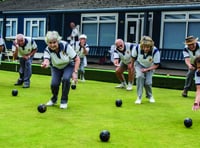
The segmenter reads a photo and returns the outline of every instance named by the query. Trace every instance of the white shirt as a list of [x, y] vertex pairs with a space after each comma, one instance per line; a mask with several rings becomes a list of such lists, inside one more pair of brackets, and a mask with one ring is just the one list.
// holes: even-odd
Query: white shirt
[[[84, 50], [81, 46], [80, 48], [80, 41], [77, 41], [74, 48], [75, 51], [80, 58], [84, 58], [85, 57]], [[89, 52], [89, 45], [87, 43], [84, 45], [87, 52]]]
[[131, 61], [131, 56], [132, 50], [135, 45], [134, 44], [125, 42], [124, 44], [125, 44], [124, 48], [124, 52], [123, 50], [122, 52], [115, 48], [113, 56], [114, 59], [120, 59], [121, 62], [125, 64], [129, 64]]
[[0, 37], [0, 45], [4, 45], [5, 44], [3, 38]]
[[79, 31], [77, 27], [76, 27], [72, 29], [70, 43], [71, 45], [75, 43], [77, 37], [78, 40], [79, 32]]
[[[22, 47], [19, 46], [18, 49], [18, 57], [23, 57], [23, 56], [28, 54], [32, 52], [32, 50], [33, 50], [37, 49], [37, 45], [35, 41], [31, 38], [30, 37], [26, 37], [25, 40], [25, 45]], [[16, 52], [16, 47], [13, 43], [12, 48], [13, 53], [15, 50]]]
[[153, 47], [152, 51], [148, 52], [150, 53], [145, 53], [143, 52], [145, 51], [141, 50], [140, 45], [139, 43], [138, 46], [135, 46], [132, 52], [132, 57], [136, 59], [138, 62], [138, 63], [147, 68], [148, 67], [152, 66], [154, 64], [160, 64], [160, 54], [159, 50], [155, 47]]
[[198, 56], [200, 55], [200, 42], [197, 42], [195, 51], [194, 52], [189, 49], [187, 45], [185, 47], [183, 51], [183, 57], [186, 58], [190, 58], [191, 65], [192, 64], [194, 64], [194, 59]]
[[59, 44], [59, 52], [57, 53], [52, 50], [48, 47], [47, 46], [45, 50], [44, 51], [44, 59], [49, 59], [51, 63], [52, 66], [58, 68], [58, 69], [62, 69], [68, 65], [76, 56], [77, 55], [73, 48], [66, 42], [64, 41], [60, 41]]

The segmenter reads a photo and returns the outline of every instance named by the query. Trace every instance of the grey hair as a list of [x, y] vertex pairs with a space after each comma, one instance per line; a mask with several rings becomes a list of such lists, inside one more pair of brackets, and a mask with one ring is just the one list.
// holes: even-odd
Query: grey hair
[[49, 42], [49, 41], [54, 40], [56, 40], [58, 43], [62, 38], [57, 31], [48, 31], [46, 35], [45, 40], [46, 44], [50, 43]]
[[17, 40], [22, 39], [24, 39], [26, 37], [22, 34], [17, 34], [16, 37]]

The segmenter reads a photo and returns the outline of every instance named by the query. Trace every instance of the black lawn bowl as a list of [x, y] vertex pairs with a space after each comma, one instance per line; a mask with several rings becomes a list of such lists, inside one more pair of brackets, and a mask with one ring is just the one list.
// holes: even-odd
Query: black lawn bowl
[[12, 91], [12, 96], [17, 96], [18, 94], [18, 90], [14, 89]]
[[122, 105], [122, 100], [121, 99], [117, 99], [115, 102], [115, 103], [117, 107], [121, 107]]
[[76, 89], [76, 85], [71, 85], [71, 89]]
[[100, 132], [100, 135], [99, 135], [102, 142], [106, 142], [109, 141], [110, 137], [110, 132], [108, 130], [104, 130]]
[[185, 127], [189, 128], [190, 127], [192, 126], [192, 119], [190, 118], [185, 118], [184, 123]]
[[38, 104], [37, 110], [38, 108], [38, 112], [42, 113], [46, 112], [47, 108], [45, 104], [40, 104], [39, 106]]

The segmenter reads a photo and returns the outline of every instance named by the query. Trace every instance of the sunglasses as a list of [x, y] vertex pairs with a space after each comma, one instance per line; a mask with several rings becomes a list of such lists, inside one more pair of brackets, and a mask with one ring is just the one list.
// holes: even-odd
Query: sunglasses
[[117, 48], [118, 49], [123, 47], [122, 43], [121, 45], [116, 46]]

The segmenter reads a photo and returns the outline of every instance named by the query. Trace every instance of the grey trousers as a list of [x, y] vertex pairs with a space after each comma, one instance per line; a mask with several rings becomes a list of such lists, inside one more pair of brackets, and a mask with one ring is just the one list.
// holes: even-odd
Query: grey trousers
[[30, 85], [30, 80], [32, 73], [32, 65], [31, 67], [33, 57], [31, 57], [27, 60], [23, 58], [19, 58], [20, 67], [19, 69], [19, 73], [20, 77], [19, 80], [21, 80], [25, 83], [23, 84]]
[[144, 73], [142, 72], [141, 71], [142, 68], [146, 68], [144, 67], [137, 62], [135, 62], [135, 65], [136, 79], [137, 95], [139, 99], [142, 99], [143, 89], [144, 88], [146, 93], [146, 97], [148, 98], [152, 97], [152, 78], [154, 71], [152, 70]]

